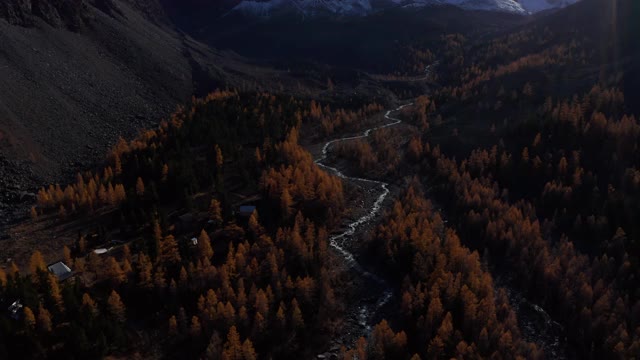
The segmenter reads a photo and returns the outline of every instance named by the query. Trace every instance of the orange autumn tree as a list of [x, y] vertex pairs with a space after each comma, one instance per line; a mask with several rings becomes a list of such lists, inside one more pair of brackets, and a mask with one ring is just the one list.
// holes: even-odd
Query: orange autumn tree
[[[70, 187], [53, 187], [53, 192], [43, 191], [43, 199], [64, 205], [68, 220], [91, 216], [91, 212], [105, 220], [98, 229], [79, 235], [77, 247], [71, 250], [79, 276], [89, 279], [92, 285], [80, 288], [59, 284], [57, 292], [47, 283], [33, 285], [44, 307], [51, 313], [52, 330], [63, 326], [78, 329], [78, 338], [86, 338], [101, 353], [128, 356], [129, 333], [140, 330], [146, 337], [147, 329], [137, 328], [138, 324], [158, 323], [158, 339], [163, 338], [167, 353], [180, 349], [189, 357], [200, 358], [211, 338], [216, 354], [221, 355], [230, 328], [234, 325], [239, 336], [239, 357], [254, 360], [258, 353], [268, 356], [298, 357], [317, 329], [326, 329], [337, 315], [337, 301], [332, 289], [332, 274], [328, 261], [328, 233], [326, 219], [337, 219], [344, 207], [341, 181], [318, 168], [309, 154], [299, 145], [297, 132], [307, 101], [269, 94], [242, 95], [231, 93], [227, 96], [195, 101], [155, 129], [143, 132], [133, 141], [119, 141], [110, 154], [104, 169], [95, 173], [82, 173]], [[256, 164], [253, 154], [258, 143], [260, 157], [259, 172], [276, 188], [259, 205], [261, 216], [253, 215], [248, 223], [229, 217], [233, 211], [228, 192], [215, 186], [215, 152], [210, 151], [217, 143], [228, 162], [221, 161], [222, 173], [236, 174], [236, 160], [240, 165]], [[172, 215], [165, 216], [168, 210], [183, 206], [194, 212], [198, 228], [206, 230], [196, 233], [178, 225]], [[119, 228], [118, 239], [133, 241], [126, 246], [115, 246], [104, 258], [96, 254], [90, 248], [110, 239]], [[286, 222], [278, 217], [281, 193], [286, 188], [290, 193], [290, 202], [286, 200], [289, 217]], [[99, 323], [109, 321], [109, 330], [101, 335], [90, 333], [88, 323]], [[246, 190], [267, 193], [253, 178], [241, 183]], [[90, 350], [72, 348], [77, 343], [60, 344], [62, 351], [77, 351], [87, 357]], [[211, 200], [211, 212], [205, 220], [206, 206], [197, 198], [201, 193]], [[50, 292], [62, 294], [64, 310], [59, 309]], [[187, 240], [199, 236], [199, 246], [194, 248]], [[137, 187], [139, 178], [144, 186], [144, 199]], [[275, 347], [286, 341], [289, 345], [285, 350]], [[270, 333], [277, 320], [280, 331]], [[193, 342], [193, 347], [183, 348], [184, 342]], [[269, 213], [271, 201], [277, 211]], [[54, 350], [41, 341], [47, 352]], [[176, 195], [175, 188], [186, 190]], [[15, 284], [12, 278], [4, 283]]]
[[113, 290], [110, 295], [107, 302], [109, 314], [114, 317], [117, 321], [123, 323], [126, 319], [126, 309], [124, 304], [121, 299], [119, 294], [114, 290]]
[[[490, 275], [481, 266], [478, 254], [462, 246], [458, 237], [452, 229], [447, 229], [439, 213], [435, 212], [431, 203], [423, 197], [418, 185], [414, 183], [399, 201], [395, 202], [373, 234], [372, 245], [402, 285], [400, 332], [394, 332], [385, 321], [377, 326], [366, 350], [359, 348], [351, 350], [350, 355], [365, 351], [370, 358], [408, 358], [415, 354], [423, 358], [431, 358], [441, 356], [455, 356], [459, 350], [474, 356], [489, 356], [504, 353], [517, 354], [529, 358], [539, 358], [542, 354], [534, 345], [523, 340], [520, 335], [517, 323], [505, 295], [500, 292], [496, 295]], [[479, 344], [485, 340], [479, 336], [484, 326], [492, 330], [493, 340], [480, 349]], [[507, 349], [498, 341], [504, 334], [509, 334], [511, 341]]]

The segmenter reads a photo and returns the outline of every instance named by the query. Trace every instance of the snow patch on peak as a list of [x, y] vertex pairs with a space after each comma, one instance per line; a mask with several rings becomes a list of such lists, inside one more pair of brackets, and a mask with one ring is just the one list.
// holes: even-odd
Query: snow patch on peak
[[273, 11], [289, 8], [297, 11], [306, 15], [312, 15], [319, 12], [326, 12], [344, 15], [365, 15], [369, 13], [373, 10], [372, 6], [369, 0], [271, 0], [267, 1], [247, 0], [243, 0], [233, 9], [249, 13], [255, 15], [266, 16], [270, 15]]
[[232, 9], [259, 16], [270, 16], [274, 11], [286, 10], [295, 11], [305, 15], [331, 14], [364, 16], [378, 10], [383, 10], [393, 6], [406, 7], [420, 7], [434, 5], [452, 5], [469, 10], [477, 10], [496, 11], [520, 14], [529, 14], [550, 9], [564, 7], [572, 4], [580, 0], [390, 0], [374, 2], [377, 6], [372, 6], [372, 0], [243, 0]]
[[474, 10], [481, 10], [498, 11], [525, 14], [526, 10], [515, 0], [445, 0], [442, 2], [458, 6], [465, 9]]
[[259, 1], [258, 1], [244, 0], [237, 5], [232, 9], [239, 11], [251, 14], [257, 16], [269, 16], [274, 9], [280, 7], [286, 0]]
[[555, 8], [563, 8], [567, 6], [572, 5], [580, 0], [517, 0], [527, 12], [534, 13]]
[[433, 5], [453, 5], [468, 10], [479, 10], [498, 11], [522, 14], [526, 14], [527, 12], [518, 1], [514, 0], [392, 0], [396, 5], [400, 5], [404, 7], [415, 7]]

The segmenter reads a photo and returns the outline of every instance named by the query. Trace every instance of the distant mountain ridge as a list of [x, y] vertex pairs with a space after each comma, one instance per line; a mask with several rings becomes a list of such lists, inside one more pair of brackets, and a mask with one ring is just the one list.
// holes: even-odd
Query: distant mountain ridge
[[547, 10], [558, 8], [563, 8], [570, 5], [574, 4], [580, 0], [517, 0], [524, 9], [530, 13], [534, 13], [542, 11]]
[[253, 15], [268, 16], [274, 12], [284, 10], [293, 10], [301, 13], [305, 15], [313, 15], [324, 12], [345, 15], [364, 15], [369, 13], [374, 9], [369, 0], [348, 0], [344, 1], [334, 0], [272, 0], [266, 1], [244, 0], [232, 9], [236, 11], [242, 11]]
[[546, 10], [568, 6], [580, 0], [376, 0], [245, 0], [241, 0], [232, 10], [258, 16], [269, 16], [277, 12], [294, 11], [307, 16], [322, 14], [330, 14], [360, 16], [368, 15], [373, 12], [398, 7], [418, 7], [444, 5], [453, 5], [468, 10], [478, 10], [497, 11], [521, 14], [530, 14]]

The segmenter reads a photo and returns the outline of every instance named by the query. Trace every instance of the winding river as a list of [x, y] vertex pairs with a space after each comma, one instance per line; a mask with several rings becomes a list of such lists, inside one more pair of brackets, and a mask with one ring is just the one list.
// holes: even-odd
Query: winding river
[[[342, 334], [338, 340], [348, 346], [361, 336], [369, 335], [376, 317], [380, 311], [393, 297], [393, 289], [385, 280], [366, 270], [355, 258], [354, 254], [350, 250], [354, 238], [359, 228], [375, 218], [380, 212], [383, 203], [390, 193], [389, 184], [381, 181], [357, 177], [348, 176], [338, 169], [325, 164], [330, 148], [335, 144], [341, 142], [367, 138], [373, 131], [401, 124], [401, 119], [393, 118], [391, 114], [411, 105], [411, 103], [386, 112], [384, 116], [389, 123], [365, 130], [361, 135], [340, 138], [329, 141], [324, 144], [320, 158], [316, 159], [315, 163], [345, 180], [357, 183], [366, 184], [373, 192], [377, 188], [380, 192], [377, 196], [375, 201], [365, 214], [347, 225], [345, 230], [330, 237], [330, 244], [345, 261], [346, 265], [355, 271], [357, 275], [367, 280], [367, 291], [362, 300], [350, 312], [350, 321], [357, 323], [356, 329], [347, 330], [349, 334]], [[565, 359], [566, 344], [562, 335], [563, 331], [562, 326], [550, 318], [546, 311], [537, 305], [531, 303], [518, 291], [512, 286], [506, 282], [498, 280], [498, 285], [506, 289], [511, 304], [516, 312], [521, 330], [525, 339], [541, 346], [549, 357], [555, 359]]]
[[384, 116], [390, 123], [367, 129], [361, 135], [341, 138], [329, 141], [323, 146], [321, 157], [314, 161], [320, 166], [330, 171], [339, 177], [345, 180], [367, 184], [380, 189], [380, 193], [371, 207], [366, 214], [347, 225], [346, 230], [330, 237], [330, 246], [336, 250], [344, 259], [347, 265], [353, 269], [360, 275], [369, 279], [382, 291], [377, 296], [373, 295], [374, 301], [365, 301], [359, 304], [355, 316], [360, 330], [355, 338], [368, 334], [371, 330], [372, 320], [377, 311], [390, 301], [393, 295], [392, 288], [381, 278], [364, 269], [362, 265], [358, 263], [353, 254], [348, 250], [349, 244], [353, 239], [359, 227], [368, 222], [378, 215], [384, 201], [390, 193], [389, 184], [384, 182], [370, 179], [348, 176], [336, 168], [322, 163], [328, 158], [328, 152], [332, 145], [341, 142], [367, 138], [374, 131], [400, 124], [401, 120], [390, 115], [393, 113], [413, 104], [405, 104], [393, 110], [387, 111]]

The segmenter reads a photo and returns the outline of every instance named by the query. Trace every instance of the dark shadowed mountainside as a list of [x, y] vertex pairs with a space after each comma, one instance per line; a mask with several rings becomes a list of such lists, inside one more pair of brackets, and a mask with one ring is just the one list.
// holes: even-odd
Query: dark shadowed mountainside
[[33, 189], [46, 183], [63, 181], [70, 174], [103, 157], [107, 150], [120, 136], [131, 137], [140, 129], [155, 124], [194, 94], [201, 95], [228, 84], [240, 84], [240, 78], [250, 80], [249, 72], [255, 73], [254, 67], [245, 67], [235, 55], [219, 53], [179, 32], [165, 16], [163, 8], [154, 0], [134, 1], [101, 0], [91, 1], [47, 1], [1, 0], [0, 8], [0, 147], [0, 212], [13, 210], [11, 203], [30, 198]]
[[478, 11], [467, 11], [451, 6], [432, 7], [409, 9], [394, 9], [362, 17], [332, 16], [302, 17], [298, 14], [289, 12], [279, 13], [267, 18], [248, 15], [238, 12], [232, 12], [221, 15], [217, 12], [209, 12], [210, 17], [201, 22], [197, 16], [186, 21], [176, 17], [175, 22], [196, 39], [220, 49], [230, 49], [245, 56], [274, 59], [280, 63], [301, 60], [311, 60], [346, 68], [354, 68], [377, 72], [391, 72], [400, 60], [397, 51], [400, 47], [408, 44], [425, 46], [432, 45], [445, 33], [462, 33], [473, 38], [526, 22], [527, 18], [513, 14]]

